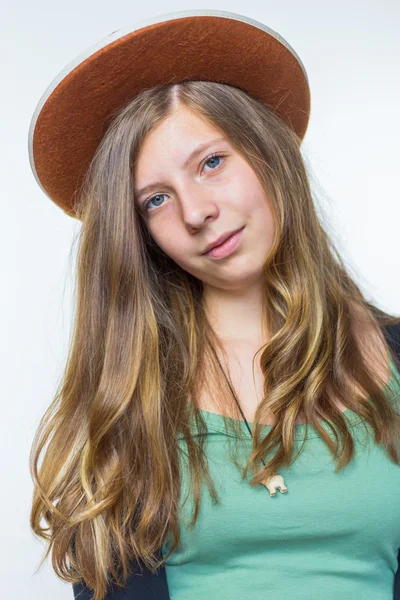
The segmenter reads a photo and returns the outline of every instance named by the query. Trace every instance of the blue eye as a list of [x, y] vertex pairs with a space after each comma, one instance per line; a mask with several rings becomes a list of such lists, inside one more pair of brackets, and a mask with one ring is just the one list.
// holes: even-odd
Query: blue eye
[[[203, 161], [203, 165], [207, 164], [210, 160], [220, 159], [219, 163], [216, 167], [211, 169], [213, 171], [219, 169], [223, 161], [220, 161], [227, 155], [219, 153], [214, 153], [208, 157]], [[160, 205], [155, 206], [155, 208], [149, 208], [150, 202], [152, 202], [156, 199], [167, 195], [163, 194], [157, 194], [147, 200], [143, 205], [144, 211], [146, 212], [150, 212], [156, 210]]]
[[[156, 199], [166, 195], [164, 194], [157, 194], [144, 203], [144, 207], [147, 212], [149, 204], [149, 203]], [[156, 207], [157, 209], [157, 206]]]
[[[214, 154], [212, 155], [204, 161], [204, 164], [207, 164], [209, 161], [217, 159], [221, 159], [222, 157], [222, 155], [218, 154]], [[217, 167], [219, 166], [218, 164]], [[211, 169], [214, 170], [216, 169]]]

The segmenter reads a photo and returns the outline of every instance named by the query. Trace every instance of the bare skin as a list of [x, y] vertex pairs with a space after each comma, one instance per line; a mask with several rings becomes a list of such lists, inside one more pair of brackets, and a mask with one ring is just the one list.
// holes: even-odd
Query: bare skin
[[[253, 381], [252, 360], [254, 355], [261, 345], [245, 340], [232, 340], [224, 345], [228, 357], [229, 371], [236, 395], [239, 401], [242, 410], [248, 422], [254, 422], [254, 416], [256, 409], [264, 394], [263, 385], [263, 377], [259, 363], [260, 352], [254, 362], [254, 371], [255, 385]], [[387, 384], [390, 377], [390, 368], [387, 355], [384, 350], [384, 339], [382, 333], [366, 332], [363, 328], [359, 335], [360, 348], [365, 348], [366, 344], [370, 344], [370, 355], [365, 357], [372, 373], [377, 374]], [[219, 413], [220, 411], [208, 393], [203, 393], [200, 397], [200, 408], [210, 412]], [[340, 402], [338, 398], [332, 400], [341, 412], [345, 411], [348, 407]], [[271, 415], [264, 424], [272, 426], [274, 422]], [[296, 425], [304, 422], [302, 415], [296, 421]], [[360, 395], [362, 390], [353, 385]], [[226, 416], [237, 417], [226, 412]], [[227, 367], [222, 362], [225, 372]], [[382, 358], [382, 352], [385, 358]]]

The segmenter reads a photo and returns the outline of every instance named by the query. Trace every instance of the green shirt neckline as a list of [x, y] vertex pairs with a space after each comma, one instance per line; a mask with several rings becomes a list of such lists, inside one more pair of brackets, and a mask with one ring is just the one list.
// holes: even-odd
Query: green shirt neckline
[[[231, 437], [238, 437], [231, 431], [226, 429], [225, 421], [240, 423], [241, 431], [240, 438], [248, 438], [250, 441], [252, 438], [247, 428], [246, 424], [243, 420], [235, 419], [203, 409], [200, 409], [208, 428], [209, 433], [222, 433]], [[295, 439], [299, 440], [312, 438], [319, 438], [320, 436], [312, 425], [304, 423], [295, 425]], [[388, 391], [391, 386], [396, 383], [400, 388], [400, 374], [391, 356], [389, 360], [391, 374], [388, 383], [382, 389], [383, 392]], [[349, 428], [361, 423], [364, 419], [349, 408], [342, 412], [347, 420]], [[265, 436], [272, 428], [272, 425], [264, 425], [262, 431]], [[328, 423], [324, 421], [320, 421], [321, 425], [330, 432]], [[248, 422], [251, 432], [254, 428], [254, 422]], [[194, 422], [193, 424], [195, 432], [197, 432], [196, 425]], [[181, 434], [179, 437], [183, 437]]]

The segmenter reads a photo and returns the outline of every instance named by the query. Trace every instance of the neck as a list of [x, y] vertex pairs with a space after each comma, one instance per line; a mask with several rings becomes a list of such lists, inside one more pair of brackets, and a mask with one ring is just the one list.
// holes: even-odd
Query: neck
[[265, 300], [260, 285], [244, 290], [227, 290], [209, 287], [205, 288], [203, 303], [209, 321], [215, 332], [222, 341], [229, 342], [249, 342], [261, 345], [266, 342], [267, 336], [264, 314]]

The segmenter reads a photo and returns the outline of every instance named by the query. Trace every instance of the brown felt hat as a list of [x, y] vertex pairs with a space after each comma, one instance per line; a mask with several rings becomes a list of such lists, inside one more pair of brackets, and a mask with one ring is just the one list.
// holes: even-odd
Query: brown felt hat
[[75, 217], [74, 200], [98, 145], [116, 112], [132, 100], [142, 89], [161, 84], [192, 80], [205, 80], [230, 84], [250, 93], [270, 107], [303, 139], [307, 128], [310, 111], [310, 93], [307, 74], [300, 59], [288, 43], [277, 33], [263, 24], [245, 16], [223, 11], [207, 10], [187, 10], [164, 14], [112, 33], [68, 64], [52, 81], [40, 99], [32, 117], [29, 132], [29, 159], [35, 178], [46, 195], [69, 215]]

